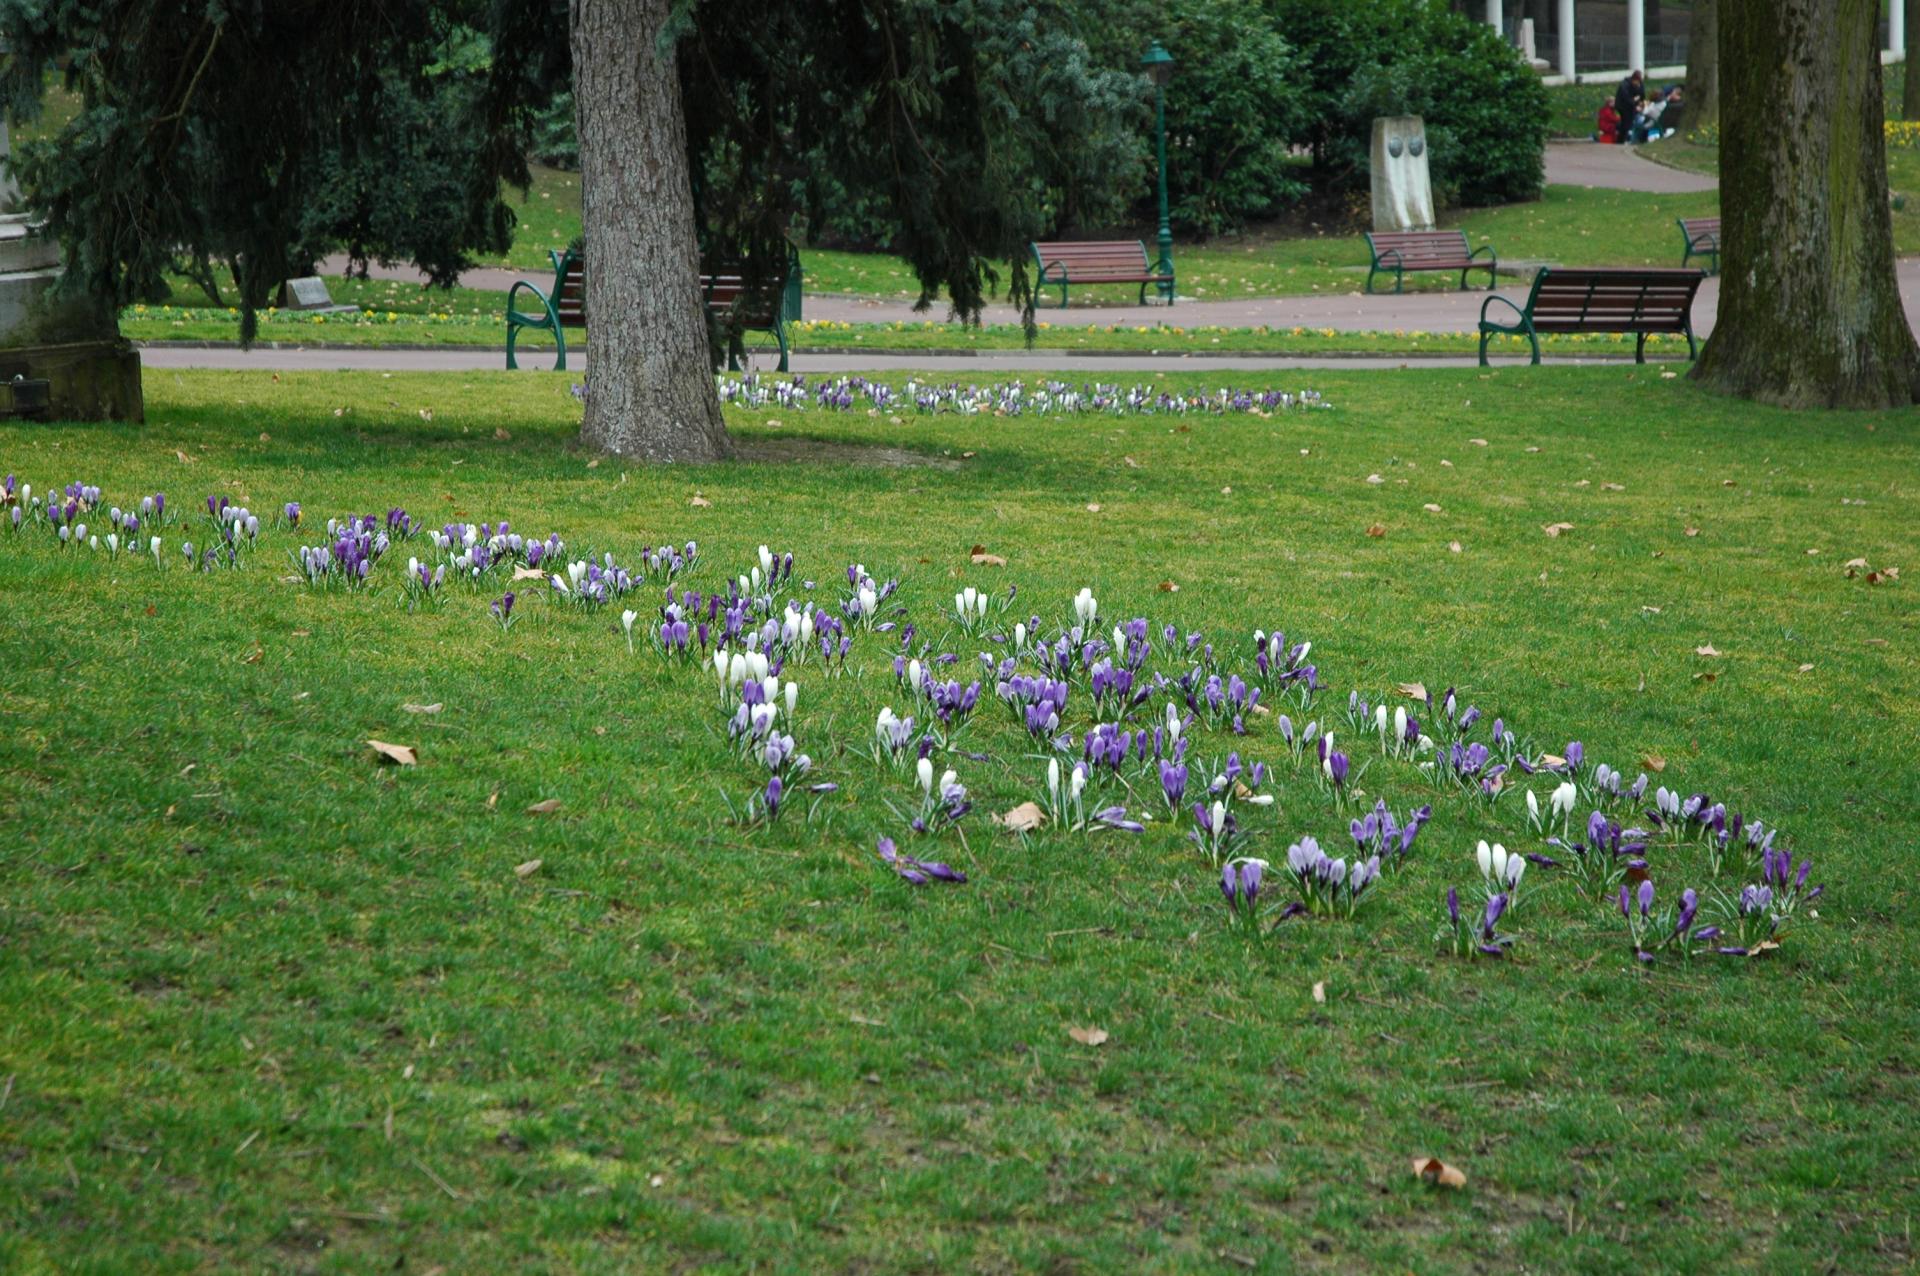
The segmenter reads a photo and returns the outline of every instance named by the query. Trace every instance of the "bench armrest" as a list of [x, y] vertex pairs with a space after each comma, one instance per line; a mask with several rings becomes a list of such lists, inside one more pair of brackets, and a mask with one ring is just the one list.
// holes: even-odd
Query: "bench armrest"
[[[1044, 261], [1040, 262], [1040, 269], [1037, 282], [1044, 284], [1070, 283], [1069, 273], [1066, 262], [1056, 259], [1050, 262]], [[1049, 270], [1058, 270], [1057, 276], [1049, 276]]]
[[1507, 298], [1498, 294], [1494, 294], [1488, 297], [1481, 307], [1480, 320], [1481, 325], [1486, 325], [1489, 308], [1496, 303], [1502, 304], [1514, 312], [1515, 316], [1524, 324], [1528, 320], [1527, 312]]
[[1397, 266], [1403, 264], [1403, 256], [1398, 248], [1390, 248], [1383, 251], [1374, 252], [1376, 266], [1386, 267], [1390, 265]]
[[1476, 260], [1482, 253], [1488, 254], [1490, 260], [1497, 260], [1497, 255], [1492, 245], [1484, 245], [1479, 248], [1472, 251], [1468, 254], [1468, 260]]
[[518, 315], [525, 319], [529, 312], [519, 311], [515, 305], [515, 298], [523, 288], [539, 301], [541, 310], [547, 319], [557, 330], [559, 326], [557, 314], [550, 299], [538, 286], [526, 280], [519, 280], [510, 289], [506, 304], [507, 312], [510, 317]]

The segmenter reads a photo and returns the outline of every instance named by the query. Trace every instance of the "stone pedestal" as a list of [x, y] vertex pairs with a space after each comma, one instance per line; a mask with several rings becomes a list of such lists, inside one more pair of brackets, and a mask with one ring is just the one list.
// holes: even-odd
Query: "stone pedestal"
[[1423, 118], [1414, 116], [1376, 118], [1373, 122], [1371, 165], [1373, 227], [1375, 231], [1430, 230], [1435, 226], [1427, 148]]
[[66, 421], [145, 421], [139, 353], [124, 339], [55, 344], [0, 348], [0, 407], [5, 406], [10, 396], [6, 385], [17, 377], [48, 382], [49, 402], [46, 419]]

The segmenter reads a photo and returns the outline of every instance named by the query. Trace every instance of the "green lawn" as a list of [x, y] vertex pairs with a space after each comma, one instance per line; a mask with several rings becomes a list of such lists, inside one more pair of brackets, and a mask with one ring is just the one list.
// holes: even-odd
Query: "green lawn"
[[[0, 464], [44, 491], [78, 479], [121, 506], [162, 489], [187, 522], [164, 530], [164, 567], [0, 532], [7, 696], [0, 703], [0, 1114], [0, 1268], [9, 1271], [1482, 1271], [1911, 1270], [1920, 1083], [1911, 833], [1920, 805], [1910, 702], [1920, 644], [1908, 583], [1848, 575], [1848, 559], [1897, 568], [1910, 553], [1920, 414], [1792, 415], [1714, 400], [1657, 370], [1609, 368], [1313, 375], [1333, 410], [1255, 415], [1012, 417], [783, 410], [729, 415], [756, 459], [724, 468], [648, 468], [582, 454], [565, 377], [148, 372], [145, 427], [0, 424]], [[765, 829], [729, 821], [766, 773], [729, 749], [712, 677], [648, 650], [658, 585], [641, 587], [633, 655], [613, 611], [577, 612], [528, 582], [509, 632], [488, 617], [498, 577], [409, 613], [396, 580], [423, 538], [394, 547], [365, 592], [288, 583], [290, 548], [323, 541], [322, 519], [400, 506], [424, 524], [494, 519], [632, 564], [643, 545], [698, 539], [700, 564], [676, 585], [716, 591], [769, 543], [835, 608], [849, 562], [902, 581], [895, 601], [962, 680], [989, 647], [942, 617], [959, 587], [1007, 588], [1053, 632], [1086, 586], [1107, 622], [1150, 617], [1154, 672], [1182, 672], [1160, 624], [1205, 632], [1223, 673], [1246, 673], [1255, 626], [1310, 640], [1325, 691], [1311, 708], [1269, 695], [1274, 710], [1331, 725], [1369, 804], [1434, 805], [1432, 821], [1355, 919], [1230, 928], [1213, 866], [1163, 817], [1142, 834], [996, 833], [987, 817], [1038, 795], [1043, 752], [990, 697], [939, 760], [973, 792], [963, 834], [905, 835], [912, 781], [866, 756], [878, 707], [911, 708], [890, 669], [898, 635], [859, 633], [844, 677], [801, 663], [795, 737], [839, 791]], [[1588, 767], [1602, 761], [1776, 824], [1827, 891], [1765, 957], [1634, 960], [1618, 912], [1552, 868], [1527, 873], [1506, 962], [1442, 957], [1433, 938], [1448, 885], [1477, 896], [1476, 838], [1539, 852], [1514, 791], [1494, 805], [1437, 783], [1345, 722], [1348, 690], [1429, 716], [1395, 685], [1451, 686], [1542, 753], [1581, 739]], [[1304, 833], [1342, 854], [1348, 817], [1260, 714], [1245, 737], [1194, 724], [1195, 785], [1231, 750], [1275, 766], [1273, 807], [1240, 806], [1253, 851], [1279, 862]], [[271, 528], [239, 570], [185, 571], [178, 541], [205, 541], [209, 492], [268, 512], [301, 501], [306, 527]], [[874, 858], [882, 833], [968, 873], [966, 886], [910, 887]], [[1696, 842], [1649, 852], [1660, 904], [1717, 881]], [[1408, 1158], [1431, 1152], [1466, 1171], [1459, 1193], [1416, 1183]], [[1155, 384], [1198, 392], [1264, 379], [1200, 373]], [[368, 738], [416, 747], [417, 767], [377, 765]], [[1098, 795], [1151, 810], [1152, 779]], [[1079, 737], [1092, 701], [1077, 683], [1064, 727]]]

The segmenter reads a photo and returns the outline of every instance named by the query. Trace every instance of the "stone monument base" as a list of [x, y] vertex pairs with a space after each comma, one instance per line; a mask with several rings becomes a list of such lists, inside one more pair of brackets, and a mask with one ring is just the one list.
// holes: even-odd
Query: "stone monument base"
[[8, 385], [18, 376], [30, 381], [48, 382], [48, 407], [37, 415], [43, 420], [144, 422], [140, 356], [130, 342], [120, 339], [0, 348], [0, 409], [8, 405]]

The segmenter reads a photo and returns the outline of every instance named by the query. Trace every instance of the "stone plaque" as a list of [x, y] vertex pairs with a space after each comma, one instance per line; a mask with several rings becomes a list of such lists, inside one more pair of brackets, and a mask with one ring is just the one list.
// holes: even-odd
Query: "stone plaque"
[[1370, 161], [1374, 231], [1432, 230], [1434, 218], [1427, 145], [1422, 118], [1417, 116], [1375, 118]]
[[323, 279], [316, 277], [307, 277], [287, 281], [287, 308], [295, 310], [315, 310], [332, 308], [333, 303]]

